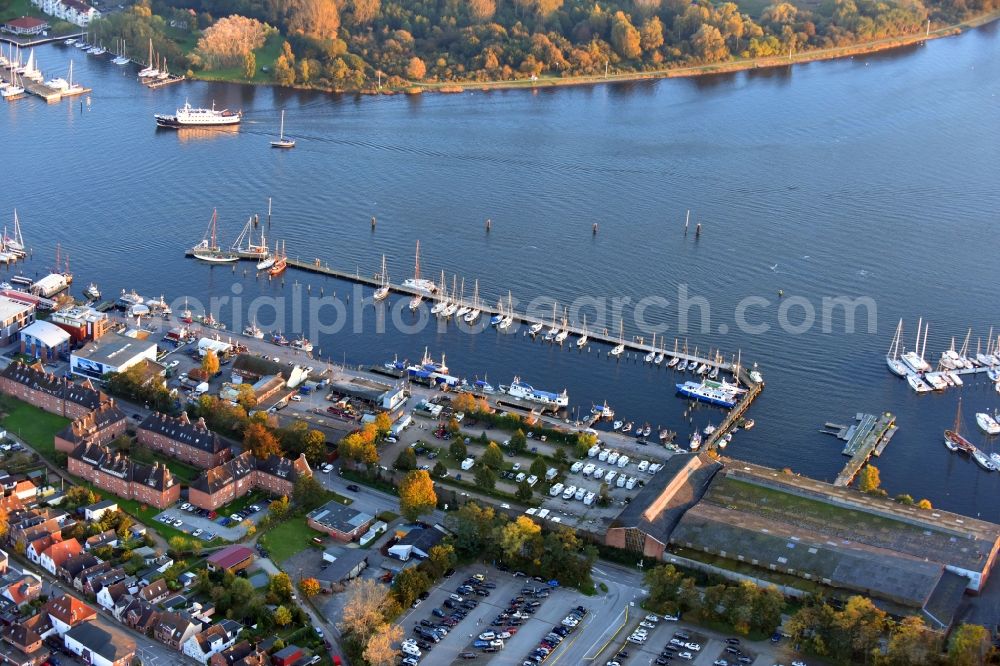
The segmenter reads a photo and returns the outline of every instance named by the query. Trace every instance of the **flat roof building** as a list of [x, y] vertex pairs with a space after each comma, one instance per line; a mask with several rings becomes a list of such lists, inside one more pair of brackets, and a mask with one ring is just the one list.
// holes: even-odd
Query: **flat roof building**
[[73, 352], [71, 356], [71, 373], [99, 379], [106, 374], [123, 371], [145, 359], [156, 362], [157, 348], [155, 343], [114, 333], [108, 333], [102, 337]]

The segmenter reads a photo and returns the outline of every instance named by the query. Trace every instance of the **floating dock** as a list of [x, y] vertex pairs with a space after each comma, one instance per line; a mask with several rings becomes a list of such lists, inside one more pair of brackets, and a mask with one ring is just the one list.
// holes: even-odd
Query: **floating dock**
[[[50, 103], [55, 103], [66, 97], [76, 96], [86, 94], [92, 92], [91, 88], [82, 87], [74, 90], [68, 93], [64, 93], [58, 89], [52, 88], [40, 83], [18, 76], [18, 85], [25, 89], [26, 93], [34, 95], [41, 98]], [[13, 81], [14, 77], [11, 67], [0, 67], [0, 79], [9, 83]]]
[[144, 84], [147, 87], [151, 89], [157, 89], [186, 80], [184, 76], [173, 76], [173, 75], [165, 79], [152, 81]]
[[856, 417], [857, 424], [850, 426], [844, 437], [840, 437], [841, 431], [837, 435], [842, 439], [846, 438], [846, 444], [843, 449], [842, 454], [851, 458], [834, 482], [835, 486], [848, 486], [870, 457], [880, 455], [896, 432], [895, 418], [893, 414], [887, 412], [880, 415], [858, 413]]

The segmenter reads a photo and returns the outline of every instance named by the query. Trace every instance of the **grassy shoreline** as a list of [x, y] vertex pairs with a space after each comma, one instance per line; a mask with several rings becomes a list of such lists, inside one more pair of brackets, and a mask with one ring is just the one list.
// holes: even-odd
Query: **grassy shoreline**
[[[601, 75], [583, 75], [567, 77], [541, 76], [533, 81], [529, 79], [477, 81], [416, 82], [393, 88], [350, 90], [293, 85], [290, 89], [340, 93], [356, 93], [368, 95], [420, 94], [425, 92], [460, 93], [470, 90], [484, 91], [515, 89], [533, 89], [572, 86], [585, 86], [614, 83], [703, 76], [772, 68], [872, 54], [920, 44], [933, 39], [954, 36], [1000, 19], [1000, 9], [963, 22], [912, 35], [885, 38], [851, 45], [806, 51], [788, 56], [731, 60], [727, 62]], [[222, 81], [252, 85], [278, 85], [259, 73], [250, 81], [233, 76], [234, 72], [196, 72], [193, 78], [208, 81]]]

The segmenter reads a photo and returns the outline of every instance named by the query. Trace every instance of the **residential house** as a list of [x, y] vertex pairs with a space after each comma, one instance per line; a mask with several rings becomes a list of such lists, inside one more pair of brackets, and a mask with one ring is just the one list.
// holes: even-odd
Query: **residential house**
[[81, 553], [83, 549], [81, 545], [77, 539], [73, 538], [53, 544], [40, 555], [39, 562], [40, 566], [54, 576], [58, 575], [60, 569], [71, 556]]
[[212, 656], [209, 661], [209, 666], [269, 666], [269, 660], [267, 652], [260, 646], [250, 644], [248, 641], [244, 640]]
[[94, 578], [107, 572], [115, 568], [112, 563], [98, 560], [95, 564], [82, 569], [73, 577], [73, 587], [80, 592], [84, 592], [89, 589], [92, 589], [90, 583]]
[[21, 624], [15, 624], [3, 628], [0, 632], [0, 660], [10, 666], [38, 666], [48, 659], [50, 652], [43, 644], [43, 639], [36, 631]]
[[180, 651], [184, 643], [201, 631], [202, 627], [201, 623], [195, 622], [186, 613], [166, 612], [161, 614], [158, 622], [154, 628], [154, 638], [167, 646]]
[[113, 547], [117, 547], [119, 543], [119, 537], [115, 531], [110, 529], [87, 538], [84, 545], [85, 550], [94, 550], [108, 546]]
[[44, 640], [49, 637], [55, 635], [55, 629], [48, 614], [44, 612], [39, 612], [32, 616], [25, 618], [21, 618], [17, 624], [34, 632]]
[[63, 636], [65, 647], [70, 651], [82, 657], [84, 662], [96, 666], [131, 666], [135, 658], [135, 642], [125, 633], [108, 625], [93, 623], [86, 623], [73, 628]]
[[97, 408], [109, 399], [106, 395], [95, 389], [92, 383], [88, 380], [77, 383], [70, 382], [66, 379], [45, 371], [40, 362], [29, 365], [20, 361], [15, 361], [0, 372], [0, 392], [13, 396], [46, 411], [72, 419], [78, 418]]
[[[30, 297], [23, 299], [7, 296], [8, 290], [4, 290], [4, 294], [0, 298], [0, 344], [5, 345], [12, 343], [16, 340], [18, 332], [35, 321], [36, 308]], [[38, 24], [33, 22], [25, 22], [26, 16], [19, 21], [14, 23], [13, 27], [15, 31], [20, 29], [29, 31], [37, 29]]]
[[115, 403], [113, 399], [109, 399], [93, 410], [75, 419], [64, 429], [55, 435], [55, 448], [68, 454], [84, 443], [99, 445], [107, 444], [124, 433], [127, 427], [127, 416]]
[[158, 603], [167, 597], [170, 593], [165, 579], [161, 578], [145, 586], [139, 591], [137, 596], [142, 600], [151, 603]]
[[5, 575], [8, 569], [8, 555], [6, 551], [0, 549], [0, 576]]
[[189, 639], [183, 644], [183, 653], [202, 664], [207, 664], [212, 656], [230, 647], [235, 643], [242, 626], [230, 620], [212, 625]]
[[34, 564], [40, 564], [40, 560], [42, 553], [46, 550], [53, 544], [62, 541], [62, 536], [60, 532], [48, 534], [41, 536], [27, 544], [25, 552], [27, 558]]
[[84, 513], [85, 519], [89, 522], [100, 522], [106, 513], [118, 511], [118, 504], [112, 500], [103, 500], [84, 508]]
[[181, 487], [166, 465], [156, 462], [151, 465], [132, 461], [126, 454], [98, 444], [82, 443], [68, 455], [68, 468], [71, 473], [92, 483], [99, 488], [126, 499], [134, 499], [144, 504], [163, 509], [176, 503], [180, 498]]
[[47, 613], [56, 633], [63, 637], [71, 629], [96, 618], [97, 611], [72, 595], [65, 594], [49, 600], [42, 607], [41, 612]]
[[152, 603], [136, 598], [126, 610], [123, 616], [123, 621], [127, 626], [144, 635], [149, 636], [159, 621], [160, 613]]
[[289, 645], [272, 655], [272, 663], [276, 666], [292, 666], [304, 656], [303, 648], [295, 645]]
[[21, 607], [32, 602], [41, 595], [42, 587], [41, 579], [37, 576], [27, 572], [10, 577], [11, 579], [4, 587], [2, 591], [3, 597], [9, 600], [18, 607]]
[[279, 456], [271, 456], [266, 459], [258, 459], [247, 451], [221, 465], [205, 471], [191, 484], [189, 491], [189, 501], [194, 505], [207, 510], [214, 510], [256, 489], [262, 490], [274, 496], [291, 496], [296, 481], [303, 476], [312, 476], [312, 471], [304, 455], [292, 460]]
[[18, 482], [13, 489], [12, 494], [22, 501], [27, 502], [32, 502], [37, 498], [38, 490], [37, 486], [31, 481], [27, 479], [25, 479]]
[[0, 28], [0, 30], [19, 36], [33, 36], [41, 34], [50, 28], [49, 23], [43, 20], [32, 17], [23, 16], [18, 18], [13, 18], [6, 20]]
[[[120, 582], [115, 584], [103, 587], [98, 593], [96, 599], [98, 605], [114, 615], [114, 611], [118, 602], [128, 595], [128, 588], [124, 582]], [[116, 619], [121, 619], [116, 614]]]
[[210, 431], [202, 418], [195, 422], [191, 421], [185, 411], [178, 417], [172, 417], [166, 414], [153, 412], [137, 428], [137, 437], [140, 444], [203, 469], [215, 468], [233, 456], [228, 444], [214, 432]]
[[64, 563], [59, 576], [68, 583], [72, 584], [79, 574], [83, 571], [100, 563], [102, 561], [90, 552], [83, 552], [72, 556]]
[[84, 591], [87, 593], [96, 595], [103, 587], [124, 581], [129, 578], [122, 567], [114, 567], [107, 572], [91, 577]]

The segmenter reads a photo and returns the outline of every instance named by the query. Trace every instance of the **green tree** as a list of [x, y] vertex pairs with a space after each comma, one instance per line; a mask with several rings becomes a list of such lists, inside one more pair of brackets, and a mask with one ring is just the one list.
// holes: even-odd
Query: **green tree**
[[454, 546], [446, 543], [433, 546], [428, 552], [428, 557], [424, 564], [434, 579], [440, 578], [448, 570], [454, 567], [457, 562], [457, 558]]
[[437, 504], [437, 498], [431, 478], [425, 470], [416, 470], [407, 473], [399, 486], [400, 507], [402, 515], [409, 520], [415, 520], [421, 515], [433, 511]]
[[510, 455], [518, 455], [527, 450], [527, 439], [523, 430], [517, 429], [510, 438], [508, 448]]
[[914, 505], [914, 500], [911, 495], [904, 493], [896, 495], [895, 500], [898, 502], [905, 505]]
[[481, 464], [495, 470], [500, 470], [503, 465], [504, 460], [503, 453], [498, 445], [494, 442], [490, 442], [487, 446], [480, 460]]
[[447, 476], [448, 471], [446, 467], [440, 460], [436, 461], [432, 471], [433, 476], [440, 478]]
[[296, 505], [308, 511], [318, 507], [324, 503], [328, 498], [328, 494], [326, 490], [318, 480], [312, 476], [300, 476], [295, 482], [293, 489], [293, 499]]
[[526, 480], [522, 480], [517, 486], [516, 493], [516, 497], [521, 500], [524, 501], [530, 500], [533, 494], [531, 486], [528, 484]]
[[412, 447], [405, 447], [398, 455], [394, 465], [397, 470], [402, 471], [411, 471], [417, 469], [417, 457]]
[[491, 468], [484, 465], [477, 465], [474, 475], [476, 485], [485, 490], [494, 490], [496, 483], [496, 474]]
[[986, 657], [991, 650], [989, 631], [984, 626], [969, 624], [962, 624], [952, 632], [948, 645], [948, 662], [950, 666], [976, 666], [986, 663]]
[[402, 607], [406, 608], [412, 605], [419, 595], [426, 591], [430, 588], [432, 582], [425, 572], [417, 567], [411, 567], [403, 570], [397, 574], [393, 581], [393, 592]]
[[291, 612], [286, 606], [282, 605], [276, 608], [273, 615], [275, 624], [281, 627], [287, 626], [293, 620]]
[[858, 476], [857, 487], [861, 492], [871, 493], [880, 489], [881, 482], [878, 468], [868, 463], [861, 471]]
[[537, 456], [532, 462], [529, 467], [529, 473], [543, 480], [547, 471], [547, 465], [545, 461], [541, 456]]
[[528, 517], [522, 515], [502, 527], [500, 537], [500, 546], [505, 558], [509, 561], [522, 556], [528, 551], [532, 541], [540, 536], [541, 527]]
[[291, 580], [288, 573], [280, 572], [271, 576], [268, 583], [268, 593], [280, 602], [285, 602], [290, 601], [293, 592], [293, 588]]
[[453, 438], [449, 446], [449, 454], [455, 461], [462, 461], [468, 457], [468, 451], [466, 446], [461, 438], [455, 437], [457, 438]]
[[174, 536], [169, 539], [168, 543], [170, 551], [172, 552], [175, 558], [177, 558], [188, 551], [189, 547], [189, 542], [187, 538], [180, 536]]
[[218, 373], [220, 368], [220, 363], [216, 352], [211, 349], [206, 349], [202, 359], [201, 368], [209, 377], [211, 377]]
[[936, 633], [929, 630], [920, 616], [907, 616], [893, 627], [884, 657], [880, 662], [886, 666], [917, 666], [931, 663], [933, 658], [941, 651], [940, 641]]

